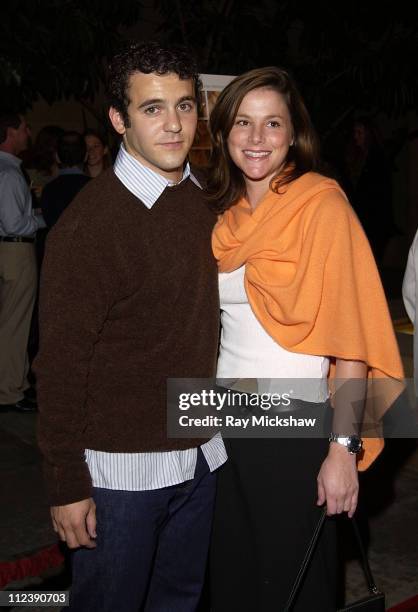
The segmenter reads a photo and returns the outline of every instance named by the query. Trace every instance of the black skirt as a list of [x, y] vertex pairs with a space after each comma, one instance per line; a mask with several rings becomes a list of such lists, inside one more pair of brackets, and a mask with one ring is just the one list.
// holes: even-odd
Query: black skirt
[[[317, 475], [328, 450], [329, 442], [325, 439], [230, 439], [225, 441], [229, 459], [219, 471], [210, 562], [211, 612], [279, 612], [283, 610], [321, 511], [316, 505], [317, 495]], [[295, 612], [326, 612], [335, 611], [337, 568], [335, 520], [328, 519], [294, 608]]]

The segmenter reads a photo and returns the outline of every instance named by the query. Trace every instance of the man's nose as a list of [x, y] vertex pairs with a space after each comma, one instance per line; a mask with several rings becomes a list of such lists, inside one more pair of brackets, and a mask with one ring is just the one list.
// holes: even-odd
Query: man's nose
[[173, 109], [168, 111], [166, 119], [164, 126], [165, 131], [176, 132], [181, 131], [182, 127], [181, 123], [180, 118], [176, 109]]

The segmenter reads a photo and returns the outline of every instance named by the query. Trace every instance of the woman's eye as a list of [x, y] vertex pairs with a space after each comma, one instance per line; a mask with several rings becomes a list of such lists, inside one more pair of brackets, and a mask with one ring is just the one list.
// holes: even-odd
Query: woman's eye
[[276, 128], [276, 127], [280, 127], [280, 123], [276, 121], [271, 121], [267, 124], [271, 127]]
[[246, 120], [237, 120], [236, 125], [241, 126], [246, 126], [248, 125], [248, 121]]

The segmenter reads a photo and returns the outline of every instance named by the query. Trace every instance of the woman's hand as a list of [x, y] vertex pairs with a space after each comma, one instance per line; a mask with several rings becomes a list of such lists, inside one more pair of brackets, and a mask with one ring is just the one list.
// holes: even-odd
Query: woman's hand
[[317, 505], [321, 506], [326, 503], [328, 516], [344, 512], [348, 512], [348, 517], [352, 517], [357, 507], [359, 486], [356, 459], [356, 455], [349, 453], [346, 447], [331, 441], [328, 454], [322, 465], [317, 478], [318, 488], [318, 496]]
[[[327, 515], [339, 514], [343, 512], [348, 512], [348, 516], [352, 518], [357, 506], [359, 490], [356, 455], [349, 453], [346, 447], [331, 441], [328, 454], [322, 465], [317, 478], [318, 490], [318, 505], [327, 504]], [[336, 389], [333, 399], [333, 426], [332, 431], [342, 436], [359, 435], [359, 425], [362, 421], [363, 417], [364, 400], [366, 391], [367, 363], [360, 361], [345, 360], [337, 358], [335, 375]]]

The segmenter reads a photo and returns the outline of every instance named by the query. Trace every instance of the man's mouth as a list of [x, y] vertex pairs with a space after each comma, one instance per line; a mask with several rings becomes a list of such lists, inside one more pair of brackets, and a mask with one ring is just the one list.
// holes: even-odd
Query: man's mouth
[[179, 148], [183, 145], [183, 141], [175, 141], [171, 142], [167, 142], [159, 143], [160, 145], [168, 148]]

